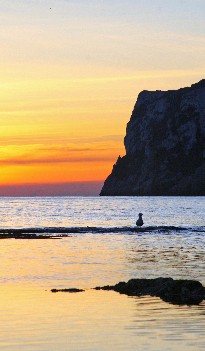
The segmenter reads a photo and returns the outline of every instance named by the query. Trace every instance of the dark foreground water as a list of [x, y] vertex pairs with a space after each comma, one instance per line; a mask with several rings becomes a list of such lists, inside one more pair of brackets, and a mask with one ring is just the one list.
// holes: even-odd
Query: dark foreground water
[[[159, 298], [143, 297], [130, 297], [109, 291], [97, 291], [89, 289], [98, 285], [114, 284], [120, 281], [132, 278], [143, 278], [168, 277], [200, 280], [205, 286], [205, 246], [204, 197], [92, 197], [60, 197], [56, 198], [0, 198], [0, 229], [22, 229], [35, 232], [60, 233], [66, 231], [68, 236], [58, 240], [26, 240], [4, 239], [0, 240], [1, 252], [0, 292], [1, 318], [0, 350], [48, 351], [52, 350], [73, 351], [79, 350], [100, 351], [116, 349], [125, 351], [134, 350], [205, 350], [205, 301], [198, 306], [176, 306], [163, 302]], [[50, 288], [71, 288], [86, 288], [85, 292], [76, 294], [62, 293], [52, 294]], [[136, 231], [135, 224], [138, 212], [143, 212], [145, 224], [142, 229]]]

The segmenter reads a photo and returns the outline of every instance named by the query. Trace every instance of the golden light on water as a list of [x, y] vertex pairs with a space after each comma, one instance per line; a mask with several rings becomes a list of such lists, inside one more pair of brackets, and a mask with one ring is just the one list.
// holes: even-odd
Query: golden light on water
[[[106, 351], [116, 348], [124, 350], [131, 350], [137, 347], [155, 350], [165, 350], [171, 344], [175, 351], [179, 351], [183, 348], [195, 351], [198, 344], [196, 333], [190, 333], [188, 328], [197, 329], [203, 333], [201, 326], [204, 306], [192, 310], [188, 307], [180, 307], [168, 305], [157, 298], [144, 297], [138, 298], [132, 298], [112, 292], [98, 291], [98, 292], [90, 290], [83, 293], [70, 294], [62, 293], [54, 293], [26, 287], [6, 287], [0, 289], [0, 307], [2, 312], [0, 345], [1, 349], [23, 350], [45, 350], [55, 351], [56, 349], [73, 351], [87, 349], [94, 351], [100, 349]], [[184, 318], [186, 318], [186, 326], [184, 326]]]

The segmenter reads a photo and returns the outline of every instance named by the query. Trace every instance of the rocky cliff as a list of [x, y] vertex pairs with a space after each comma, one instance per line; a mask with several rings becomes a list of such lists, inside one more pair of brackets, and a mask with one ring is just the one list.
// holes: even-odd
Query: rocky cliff
[[205, 195], [205, 79], [189, 87], [177, 90], [163, 91], [142, 91], [139, 95], [126, 130], [126, 135], [124, 140], [126, 152], [125, 156], [119, 157], [111, 173], [106, 180], [100, 194], [105, 196], [118, 195], [135, 195], [139, 196], [146, 195]]

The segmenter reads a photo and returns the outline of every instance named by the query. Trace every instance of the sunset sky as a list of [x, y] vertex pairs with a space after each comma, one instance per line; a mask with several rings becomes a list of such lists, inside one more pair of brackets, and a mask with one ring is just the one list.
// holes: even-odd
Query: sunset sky
[[95, 194], [99, 193], [101, 185], [110, 172], [118, 156], [125, 154], [123, 140], [128, 122], [138, 94], [142, 90], [159, 90], [176, 89], [190, 85], [205, 77], [205, 0], [199, 0], [48, 0], [0, 0], [0, 45], [1, 49], [0, 62], [0, 89], [1, 93], [0, 106], [0, 195], [56, 195]]

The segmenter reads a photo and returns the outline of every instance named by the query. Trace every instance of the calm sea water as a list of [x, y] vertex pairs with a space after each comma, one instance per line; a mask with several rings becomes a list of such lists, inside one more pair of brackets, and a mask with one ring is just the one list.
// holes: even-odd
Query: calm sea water
[[[0, 241], [1, 249], [0, 291], [1, 319], [0, 350], [48, 351], [52, 350], [73, 351], [79, 350], [100, 351], [116, 349], [124, 351], [134, 350], [205, 350], [205, 301], [198, 306], [176, 306], [163, 302], [159, 298], [143, 297], [129, 297], [108, 291], [97, 291], [89, 289], [98, 285], [113, 284], [133, 278], [169, 277], [200, 280], [205, 286], [205, 224], [204, 217], [205, 197], [50, 197], [44, 198], [0, 198], [0, 228], [40, 228], [49, 227], [70, 228], [68, 237], [57, 240], [22, 240], [8, 239]], [[74, 294], [59, 293], [54, 294], [49, 291], [53, 288], [70, 288], [72, 287], [85, 288], [86, 292]], [[144, 232], [133, 233], [138, 212], [144, 213]]]

